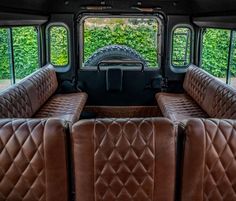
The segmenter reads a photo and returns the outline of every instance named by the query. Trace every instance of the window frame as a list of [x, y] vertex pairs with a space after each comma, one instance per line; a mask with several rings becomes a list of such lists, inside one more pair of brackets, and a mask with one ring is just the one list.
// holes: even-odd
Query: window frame
[[[2, 90], [0, 91], [3, 91], [12, 86], [18, 83], [16, 80], [15, 67], [14, 54], [13, 33], [13, 29], [16, 28], [32, 27], [35, 28], [37, 36], [37, 41], [38, 59], [38, 64], [37, 68], [40, 68], [42, 65], [42, 55], [41, 48], [42, 40], [40, 30], [41, 32], [40, 25], [30, 24], [26, 24], [28, 25], [20, 25], [4, 26], [0, 26], [0, 29], [4, 28], [7, 29], [8, 35], [8, 41], [9, 61], [10, 67], [9, 65], [10, 79], [10, 85]], [[22, 80], [29, 75], [28, 75], [21, 79]]]
[[[172, 28], [171, 32], [170, 43], [170, 56], [169, 63], [172, 71], [176, 73], [182, 73], [186, 72], [187, 68], [193, 63], [194, 49], [194, 37], [195, 33], [194, 32], [194, 28], [189, 24], [177, 24]], [[182, 66], [177, 66], [173, 64], [173, 60], [172, 59], [173, 55], [174, 35], [175, 30], [179, 28], [186, 28], [190, 30], [190, 53], [189, 57], [190, 61], [188, 65]]]
[[[55, 22], [53, 23], [49, 23], [46, 27], [46, 41], [47, 63], [51, 64], [55, 69], [58, 72], [66, 72], [70, 69], [71, 65], [71, 41], [70, 30], [68, 25], [62, 22]], [[53, 27], [64, 27], [66, 29], [67, 35], [67, 42], [68, 40], [67, 51], [68, 61], [66, 65], [56, 65], [52, 64], [51, 59], [51, 48], [50, 32]]]
[[[157, 54], [158, 66], [149, 68], [147, 67], [144, 68], [144, 71], [156, 71], [161, 69], [162, 59], [163, 46], [164, 42], [163, 40], [164, 36], [164, 19], [162, 15], [158, 13], [154, 14], [143, 15], [141, 14], [133, 14], [127, 15], [129, 14], [124, 14], [118, 15], [120, 14], [113, 15], [105, 13], [99, 13], [101, 14], [95, 13], [85, 13], [79, 16], [78, 15], [77, 24], [77, 28], [78, 46], [77, 44], [78, 53], [77, 57], [79, 60], [79, 70], [86, 71], [93, 70], [97, 70], [97, 67], [91, 67], [87, 68], [83, 66], [84, 52], [84, 21], [88, 18], [155, 18], [157, 21], [158, 25], [158, 29], [156, 37], [157, 37]], [[122, 70], [135, 70], [135, 71], [140, 69], [140, 67], [133, 67], [131, 68], [122, 68]]]
[[[226, 30], [230, 31], [229, 44], [228, 57], [226, 73], [226, 82], [223, 82], [226, 84], [230, 86], [231, 78], [230, 74], [231, 68], [231, 61], [232, 57], [231, 52], [232, 52], [232, 48], [233, 32], [235, 32], [236, 34], [236, 29], [231, 29], [215, 27], [202, 27], [200, 30], [200, 35], [199, 56], [198, 61], [200, 68], [203, 68], [202, 62], [203, 50], [203, 39], [205, 31], [205, 30], [209, 29], [222, 30]], [[214, 74], [213, 76], [215, 77]]]

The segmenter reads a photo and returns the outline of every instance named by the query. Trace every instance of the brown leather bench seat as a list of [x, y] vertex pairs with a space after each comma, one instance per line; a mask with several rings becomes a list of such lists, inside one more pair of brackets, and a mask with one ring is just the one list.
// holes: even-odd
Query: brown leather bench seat
[[65, 119], [72, 122], [75, 122], [79, 120], [80, 116], [87, 99], [87, 95], [88, 94], [80, 92], [82, 93], [64, 94], [57, 94], [51, 97], [43, 106], [34, 116], [36, 118], [41, 118], [56, 117]]
[[236, 119], [236, 90], [225, 84], [205, 71], [193, 65], [189, 67], [185, 76], [184, 83], [185, 94], [160, 93], [156, 94], [156, 99], [159, 106], [164, 116], [176, 122], [179, 122], [186, 119], [195, 117], [196, 118], [219, 118]]
[[175, 122], [178, 122], [187, 118], [194, 117], [199, 117], [203, 118], [208, 117], [208, 116], [189, 95], [185, 94], [181, 94], [163, 93], [158, 93], [156, 96], [158, 103], [163, 115], [168, 118]]
[[[185, 139], [185, 147], [183, 153], [183, 163], [181, 183], [182, 188], [180, 193], [182, 201], [231, 201], [236, 200], [236, 161], [235, 157], [236, 153], [236, 120], [204, 119], [190, 119], [187, 123], [182, 126]], [[182, 152], [177, 154], [182, 155]]]
[[19, 119], [15, 120], [9, 119], [1, 119], [0, 122], [0, 195], [0, 201], [45, 201], [69, 201], [68, 174], [68, 168], [66, 141], [66, 137], [67, 123], [58, 119], [38, 120], [40, 119]]
[[85, 120], [80, 121], [73, 125], [72, 132], [72, 154], [74, 158], [75, 190], [76, 201], [91, 201], [95, 200], [100, 201], [156, 201], [173, 201], [175, 189], [175, 132], [174, 125], [168, 119], [160, 118], [152, 119], [107, 119]]
[[17, 84], [4, 91], [0, 95], [0, 118], [43, 118], [56, 117], [64, 119], [72, 122], [73, 123], [79, 120], [79, 118], [87, 99], [87, 94], [82, 92], [67, 94], [55, 94], [58, 84], [55, 70], [50, 64], [40, 69]]

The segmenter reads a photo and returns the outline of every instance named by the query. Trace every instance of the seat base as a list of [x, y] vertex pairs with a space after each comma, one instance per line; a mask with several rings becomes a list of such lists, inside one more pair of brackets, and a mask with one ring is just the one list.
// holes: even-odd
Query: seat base
[[156, 94], [156, 99], [161, 110], [163, 115], [168, 118], [175, 122], [179, 122], [186, 119], [195, 117], [198, 118], [204, 118], [208, 117], [208, 116], [192, 98], [186, 94], [181, 94], [163, 93], [160, 93]]
[[78, 120], [85, 104], [87, 99], [87, 94], [85, 93], [72, 93], [70, 94], [57, 94], [51, 97], [41, 109], [36, 113], [34, 117], [37, 118], [43, 118], [54, 117], [61, 118], [68, 121], [75, 122]]

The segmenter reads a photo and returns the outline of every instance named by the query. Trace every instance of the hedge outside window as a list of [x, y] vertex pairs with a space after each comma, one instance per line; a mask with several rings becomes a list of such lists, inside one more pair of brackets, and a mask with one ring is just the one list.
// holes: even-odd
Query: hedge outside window
[[230, 59], [230, 67], [229, 78], [228, 83], [235, 88], [236, 88], [236, 32], [234, 31], [232, 31], [232, 39], [231, 37], [232, 42], [231, 46]]
[[192, 32], [190, 28], [186, 27], [178, 27], [174, 29], [172, 36], [172, 48], [171, 63], [173, 67], [180, 68], [187, 68], [191, 61], [191, 46]]
[[68, 36], [68, 32], [67, 28], [61, 25], [54, 25], [49, 28], [49, 38], [50, 48], [49, 46], [50, 52], [50, 62], [52, 65], [61, 67], [62, 66], [67, 66], [69, 63], [69, 44], [68, 46], [69, 41]]
[[226, 82], [227, 70], [229, 54], [230, 38], [230, 30], [218, 29], [207, 28], [203, 33], [202, 42], [201, 66], [201, 67], [208, 72], [216, 77], [220, 78], [222, 81]]
[[35, 27], [17, 27], [12, 29], [13, 42], [14, 62], [14, 67], [16, 82], [17, 82], [21, 79], [29, 75], [35, 71], [39, 68], [39, 53], [38, 36], [38, 32]]
[[24, 27], [18, 27], [0, 28], [0, 61], [1, 59], [0, 68], [0, 91], [17, 82], [30, 74], [36, 70], [39, 66], [39, 51], [38, 32], [37, 28], [32, 26], [26, 26]]
[[[159, 22], [157, 18], [147, 17], [107, 17], [91, 17], [84, 19], [83, 24], [83, 35], [84, 37], [82, 43], [84, 44], [83, 49], [83, 67], [92, 66], [97, 66], [100, 60], [112, 60], [116, 59], [121, 60], [137, 60], [143, 62], [146, 67], [153, 68], [158, 68], [159, 66], [158, 56], [159, 50]], [[98, 56], [102, 54], [105, 55], [103, 59]], [[126, 56], [122, 55], [122, 51], [125, 52]], [[97, 63], [92, 65], [91, 63]], [[94, 62], [90, 61], [94, 60]]]

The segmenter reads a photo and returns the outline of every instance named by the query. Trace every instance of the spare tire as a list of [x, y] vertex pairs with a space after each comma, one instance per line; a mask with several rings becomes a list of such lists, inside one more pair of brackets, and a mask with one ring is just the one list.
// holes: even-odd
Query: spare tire
[[84, 64], [85, 67], [97, 66], [101, 61], [108, 60], [133, 60], [142, 62], [145, 65], [143, 66], [147, 66], [147, 64], [146, 62], [138, 52], [133, 49], [126, 46], [120, 45], [109, 45], [111, 46], [106, 46], [97, 50]]

